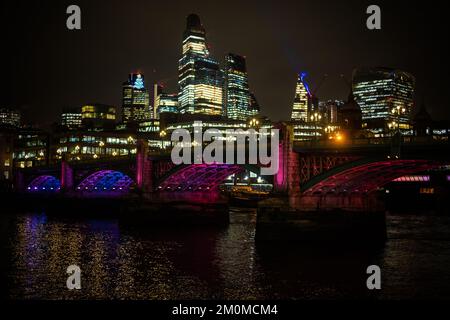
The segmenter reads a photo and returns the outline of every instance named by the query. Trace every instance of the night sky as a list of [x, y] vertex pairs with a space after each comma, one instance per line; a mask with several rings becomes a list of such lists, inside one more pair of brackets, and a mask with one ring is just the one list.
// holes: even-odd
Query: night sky
[[[424, 99], [432, 116], [437, 119], [450, 118], [449, 104], [447, 96], [449, 78], [448, 31], [444, 2], [425, 1], [423, 5], [412, 1], [327, 1], [323, 0], [271, 1], [206, 1], [100, 0], [36, 1], [2, 1], [0, 16], [2, 45], [0, 107], [16, 107], [22, 110], [26, 120], [45, 127], [58, 120], [61, 108], [96, 102], [121, 106], [121, 86], [130, 71], [142, 71], [145, 75], [146, 85], [149, 89], [155, 81], [164, 82], [168, 90], [176, 91], [177, 68], [186, 16], [191, 13], [198, 13], [207, 32], [207, 39], [212, 56], [222, 62], [225, 54], [231, 52], [246, 56], [250, 86], [262, 108], [261, 112], [274, 120], [290, 118], [297, 71], [307, 71], [310, 86], [313, 90], [325, 72], [329, 77], [316, 94], [322, 99], [346, 98], [349, 91], [340, 74], [350, 79], [353, 68], [360, 66], [383, 66], [399, 68], [412, 73], [417, 79], [417, 104]], [[366, 9], [369, 4], [378, 4], [382, 11], [382, 30], [372, 32], [366, 28]], [[82, 13], [82, 31], [69, 31], [66, 27], [66, 7], [71, 4], [80, 5]]]

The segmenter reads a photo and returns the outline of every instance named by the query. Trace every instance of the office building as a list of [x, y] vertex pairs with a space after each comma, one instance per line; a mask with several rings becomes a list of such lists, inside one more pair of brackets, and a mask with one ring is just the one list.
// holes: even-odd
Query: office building
[[0, 108], [0, 125], [16, 127], [20, 127], [21, 123], [21, 113], [17, 110], [12, 109], [8, 108]]
[[230, 53], [225, 58], [225, 73], [224, 100], [224, 116], [231, 119], [241, 120], [245, 120], [254, 115], [255, 115], [250, 105], [251, 101], [246, 66], [246, 61], [244, 57]]
[[81, 107], [82, 122], [82, 126], [87, 129], [96, 130], [109, 130], [114, 129], [116, 121], [116, 107], [108, 105], [100, 104], [88, 104]]
[[197, 15], [192, 14], [188, 16], [186, 29], [183, 37], [182, 56], [179, 62], [179, 76], [178, 83], [179, 87], [178, 100], [180, 113], [184, 113], [214, 115], [218, 115], [222, 114], [223, 95], [223, 73], [220, 68], [218, 62], [211, 58], [206, 44], [206, 35], [205, 30], [201, 24], [200, 19]]
[[152, 113], [150, 107], [150, 103], [148, 90], [145, 88], [144, 77], [141, 73], [131, 73], [129, 76], [127, 81], [123, 84], [122, 107], [122, 122], [126, 124], [130, 124], [137, 123], [148, 120], [152, 117]]
[[68, 109], [64, 109], [61, 115], [61, 124], [65, 129], [74, 130], [80, 129], [82, 124], [82, 116], [80, 108], [72, 108]]
[[295, 93], [293, 107], [292, 111], [291, 120], [296, 121], [303, 121], [305, 122], [309, 121], [309, 110], [310, 98], [309, 100], [310, 95], [308, 86], [304, 80], [304, 77], [307, 75], [304, 73], [299, 73], [297, 80]]
[[363, 68], [354, 70], [353, 75], [353, 92], [356, 101], [361, 108], [363, 127], [370, 130], [377, 135], [383, 135], [389, 132], [390, 128], [401, 130], [406, 130], [410, 129], [410, 115], [413, 107], [413, 103], [415, 84], [415, 78], [410, 74], [400, 70], [385, 68]]

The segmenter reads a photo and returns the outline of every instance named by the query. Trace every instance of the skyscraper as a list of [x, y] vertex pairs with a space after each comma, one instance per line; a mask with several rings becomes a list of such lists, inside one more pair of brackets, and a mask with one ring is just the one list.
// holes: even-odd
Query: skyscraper
[[131, 73], [127, 81], [123, 84], [122, 115], [122, 121], [126, 124], [142, 122], [151, 118], [151, 113], [149, 99], [149, 94], [144, 84], [144, 76], [139, 73]]
[[304, 73], [300, 73], [298, 76], [293, 106], [291, 120], [298, 121], [303, 121], [308, 122], [309, 100], [310, 95], [309, 88], [303, 78], [307, 75]]
[[205, 30], [201, 24], [200, 19], [197, 15], [192, 14], [187, 17], [187, 25], [183, 37], [182, 56], [179, 62], [179, 92], [178, 97], [180, 113], [197, 113], [211, 115], [218, 115], [222, 114], [223, 94], [223, 74], [219, 66], [218, 62], [209, 57], [209, 52], [206, 45], [206, 35]]
[[252, 111], [250, 108], [250, 96], [247, 73], [246, 66], [246, 61], [244, 57], [230, 53], [225, 58], [225, 70], [224, 105], [224, 115], [230, 119], [245, 120], [252, 116]]
[[363, 127], [369, 129], [376, 134], [383, 134], [389, 127], [393, 127], [406, 130], [410, 128], [409, 120], [411, 111], [413, 106], [413, 102], [415, 83], [415, 78], [409, 73], [399, 70], [387, 68], [363, 68], [354, 70], [353, 75], [353, 92], [356, 101], [361, 108], [362, 114]]

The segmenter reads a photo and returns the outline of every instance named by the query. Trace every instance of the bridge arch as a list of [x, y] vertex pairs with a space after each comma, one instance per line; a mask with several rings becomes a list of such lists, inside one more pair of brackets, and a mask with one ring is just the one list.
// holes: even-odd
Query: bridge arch
[[395, 179], [400, 177], [425, 171], [442, 166], [442, 163], [436, 161], [420, 159], [361, 159], [334, 168], [314, 177], [309, 181], [301, 186], [301, 190], [304, 195], [327, 195], [352, 194], [356, 193], [363, 194], [368, 194], [387, 184]]
[[256, 165], [219, 164], [190, 164], [186, 165], [180, 165], [173, 168], [159, 179], [158, 190], [177, 191], [202, 191], [215, 189], [228, 177], [246, 170], [259, 174], [260, 174], [260, 168]]
[[41, 175], [32, 180], [29, 184], [27, 188], [28, 192], [57, 192], [61, 189], [61, 184], [60, 180], [50, 175]]
[[80, 182], [76, 189], [79, 191], [98, 192], [126, 192], [130, 190], [135, 184], [133, 180], [127, 175], [119, 171], [109, 170], [100, 170], [90, 175]]

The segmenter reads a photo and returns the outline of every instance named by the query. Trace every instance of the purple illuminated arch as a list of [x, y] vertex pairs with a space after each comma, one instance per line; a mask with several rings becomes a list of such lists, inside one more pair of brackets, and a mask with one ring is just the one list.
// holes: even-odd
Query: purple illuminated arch
[[86, 191], [97, 191], [99, 192], [106, 191], [127, 192], [134, 185], [134, 181], [128, 176], [118, 171], [108, 170], [101, 170], [90, 175], [86, 178], [78, 185], [77, 190]]
[[303, 194], [356, 193], [369, 193], [379, 188], [400, 177], [430, 170], [442, 166], [440, 162], [425, 160], [400, 160], [392, 160], [378, 161], [362, 164], [340, 171], [340, 167], [330, 170], [333, 174], [326, 173], [315, 177], [311, 182], [302, 186]]
[[239, 165], [221, 164], [192, 164], [179, 168], [164, 180], [159, 186], [159, 190], [194, 191], [211, 190], [217, 188], [228, 176], [245, 170], [245, 168]]
[[36, 178], [28, 185], [27, 190], [30, 192], [56, 192], [60, 190], [61, 186], [60, 180], [52, 176], [47, 175], [43, 175]]

